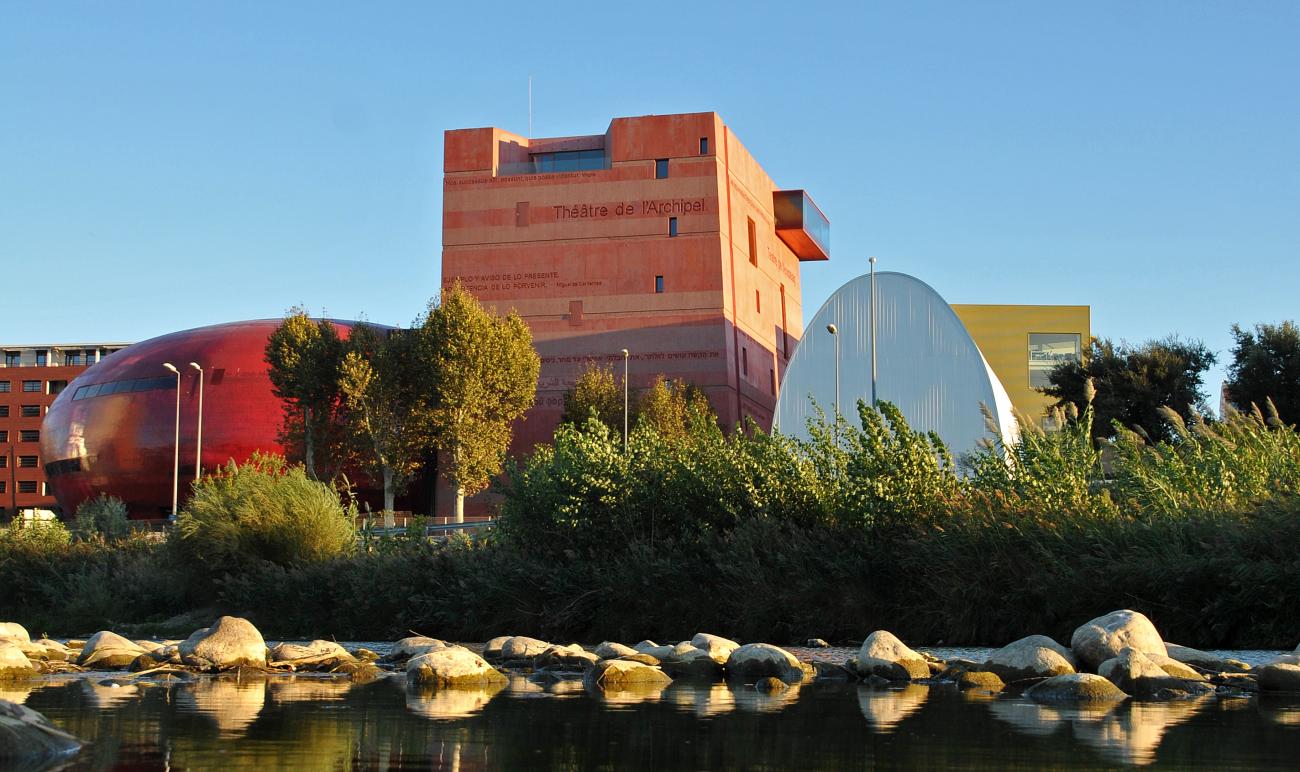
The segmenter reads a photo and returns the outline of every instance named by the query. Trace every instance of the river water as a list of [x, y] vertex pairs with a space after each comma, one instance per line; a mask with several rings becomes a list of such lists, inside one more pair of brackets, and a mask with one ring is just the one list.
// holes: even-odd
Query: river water
[[[27, 687], [0, 686], [0, 698], [22, 702], [89, 743], [67, 770], [284, 769], [332, 770], [641, 769], [1101, 769], [1139, 765], [1151, 768], [1290, 769], [1300, 768], [1300, 698], [1215, 698], [1167, 703], [1128, 702], [1096, 709], [1048, 708], [1018, 697], [973, 695], [942, 684], [875, 688], [855, 684], [816, 682], [768, 696], [751, 685], [678, 681], [660, 692], [590, 694], [572, 680], [544, 686], [517, 677], [501, 690], [408, 691], [400, 674], [361, 685], [312, 675], [275, 676], [250, 680], [205, 677], [191, 682], [130, 682], [122, 673], [55, 676]], [[848, 650], [796, 651], [806, 658], [841, 660]], [[1266, 653], [1233, 653], [1246, 661], [1267, 660]], [[935, 652], [978, 656], [976, 650]]]

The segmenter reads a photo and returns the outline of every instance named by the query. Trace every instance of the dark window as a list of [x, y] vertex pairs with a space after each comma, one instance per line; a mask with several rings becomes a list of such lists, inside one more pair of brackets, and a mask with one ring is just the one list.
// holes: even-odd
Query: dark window
[[700, 155], [707, 155], [709, 152], [709, 142], [708, 137], [701, 137], [699, 145], [700, 149]]
[[4, 455], [0, 455], [0, 469], [6, 468], [8, 463], [8, 456]]
[[46, 366], [48, 363], [48, 350], [36, 350], [36, 366]]
[[40, 405], [21, 405], [21, 417], [27, 418], [40, 416]]
[[746, 376], [748, 375], [747, 353], [747, 349], [742, 347], [742, 374]]
[[80, 366], [82, 362], [81, 360], [82, 354], [80, 350], [75, 351], [68, 351], [64, 353], [64, 366]]
[[781, 321], [781, 340], [780, 340], [783, 358], [789, 360], [789, 338], [787, 332], [787, 320], [785, 290], [783, 283], [780, 287]]
[[761, 314], [761, 294], [759, 290], [755, 290], [756, 312]]
[[663, 179], [669, 177], [668, 163], [668, 159], [657, 159], [655, 162], [655, 175], [656, 179]]
[[669, 217], [669, 237], [676, 237], [678, 234], [678, 219], [675, 217]]
[[747, 227], [748, 243], [749, 259], [752, 265], [757, 266], [758, 264], [756, 226], [752, 218], [747, 218]]
[[654, 285], [655, 289], [655, 293], [660, 293], [660, 294], [664, 292], [664, 275], [656, 275]]
[[40, 380], [24, 380], [22, 388], [23, 392], [30, 393], [40, 393], [42, 384]]
[[39, 434], [39, 430], [20, 430], [20, 442], [39, 442], [40, 438]]
[[95, 349], [87, 349], [84, 353], [85, 364], [88, 366], [95, 363]]
[[[0, 480], [0, 494], [6, 493], [6, 481]], [[3, 513], [5, 511], [0, 507], [0, 513]]]
[[47, 385], [49, 394], [55, 395], [59, 394], [67, 387], [68, 383], [66, 380], [51, 380]]
[[532, 154], [532, 172], [537, 173], [552, 173], [607, 169], [604, 149], [592, 149], [590, 150], [566, 151]]
[[18, 468], [33, 468], [37, 467], [37, 456], [32, 455], [18, 456]]
[[770, 368], [769, 372], [770, 378], [770, 390], [773, 395], [777, 394], [776, 393], [776, 383], [775, 370]]
[[24, 493], [33, 494], [37, 492], [37, 485], [36, 481], [18, 481], [17, 486], [17, 493]]
[[6, 380], [7, 381], [0, 381], [0, 393], [9, 393], [11, 390], [11, 382]]
[[8, 430], [0, 430], [0, 443], [7, 443], [9, 439], [8, 434]]
[[20, 352], [16, 351], [5, 351], [5, 367], [18, 367], [20, 363]]
[[8, 405], [0, 405], [0, 418], [8, 418], [10, 415], [10, 409]]

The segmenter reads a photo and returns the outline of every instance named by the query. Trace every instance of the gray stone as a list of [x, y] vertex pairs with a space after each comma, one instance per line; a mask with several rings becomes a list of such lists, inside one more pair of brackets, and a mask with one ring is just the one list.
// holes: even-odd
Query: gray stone
[[727, 675], [734, 679], [755, 680], [767, 677], [776, 677], [788, 683], [798, 683], [802, 681], [806, 671], [800, 662], [789, 652], [770, 644], [756, 643], [741, 646], [731, 653], [726, 666]]
[[352, 661], [356, 658], [337, 642], [316, 639], [307, 644], [300, 644], [284, 642], [279, 643], [270, 649], [269, 658], [271, 662], [280, 663], [292, 663], [304, 660], [327, 660], [335, 662]]
[[995, 673], [984, 671], [968, 671], [960, 674], [956, 680], [958, 688], [962, 690], [975, 689], [993, 692], [1002, 691], [1005, 687], [1003, 680]]
[[77, 738], [56, 726], [39, 713], [24, 706], [5, 700], [0, 700], [0, 759], [6, 768], [12, 765], [19, 768], [44, 769], [48, 765], [70, 757], [80, 749], [81, 743]]
[[1011, 643], [993, 652], [981, 667], [985, 670], [996, 674], [1006, 682], [1068, 674], [1075, 672], [1074, 660], [1069, 651], [1047, 636], [1031, 635]]
[[0, 678], [27, 677], [36, 675], [37, 670], [21, 649], [18, 644], [10, 640], [0, 640]]
[[638, 653], [636, 650], [621, 643], [605, 641], [598, 645], [595, 649], [595, 654], [602, 659], [612, 659], [626, 656]]
[[660, 687], [668, 685], [672, 679], [658, 668], [627, 660], [616, 659], [602, 661], [586, 672], [583, 682], [592, 688], [604, 690], [618, 690], [640, 686], [656, 686]]
[[489, 640], [484, 644], [482, 656], [486, 659], [491, 660], [500, 658], [502, 648], [506, 641], [510, 640], [513, 636], [505, 635], [507, 636], [498, 636]]
[[141, 655], [146, 653], [144, 649], [132, 641], [111, 631], [98, 631], [87, 640], [76, 660], [77, 665], [88, 668], [109, 669], [119, 669], [128, 667]]
[[1025, 691], [1025, 696], [1036, 702], [1047, 704], [1063, 704], [1085, 702], [1103, 702], [1124, 700], [1128, 696], [1111, 682], [1101, 676], [1088, 673], [1077, 673], [1054, 676], [1039, 683]]
[[500, 657], [505, 660], [531, 659], [540, 655], [547, 651], [552, 645], [548, 642], [525, 636], [515, 636], [510, 638], [502, 644]]
[[892, 681], [903, 681], [926, 678], [931, 675], [930, 667], [923, 656], [908, 647], [889, 631], [879, 630], [872, 633], [863, 641], [856, 659], [856, 670], [861, 677], [876, 675]]
[[1174, 660], [1189, 665], [1216, 672], [1235, 672], [1236, 668], [1223, 659], [1200, 650], [1172, 643], [1166, 643], [1167, 655]]
[[1260, 692], [1279, 693], [1300, 693], [1300, 665], [1281, 663], [1263, 666], [1258, 671], [1258, 683]]
[[449, 647], [449, 644], [444, 641], [423, 636], [411, 636], [396, 641], [388, 654], [383, 659], [384, 663], [401, 662], [415, 656], [435, 650]]
[[460, 646], [453, 646], [434, 650], [412, 657], [407, 664], [406, 671], [408, 684], [430, 686], [476, 686], [505, 685], [508, 679], [475, 653]]
[[1094, 670], [1103, 662], [1118, 656], [1126, 648], [1132, 648], [1140, 652], [1168, 656], [1167, 649], [1157, 630], [1145, 615], [1131, 610], [1118, 610], [1089, 621], [1075, 630], [1071, 639], [1071, 648], [1078, 662], [1078, 667]]
[[737, 642], [715, 635], [704, 633], [698, 633], [689, 641], [693, 647], [705, 651], [713, 661], [719, 665], [725, 665], [731, 653], [740, 647]]
[[221, 616], [210, 627], [197, 630], [178, 646], [182, 662], [189, 666], [220, 670], [226, 670], [241, 667], [265, 667], [268, 661], [268, 650], [262, 635], [248, 620], [239, 617]]

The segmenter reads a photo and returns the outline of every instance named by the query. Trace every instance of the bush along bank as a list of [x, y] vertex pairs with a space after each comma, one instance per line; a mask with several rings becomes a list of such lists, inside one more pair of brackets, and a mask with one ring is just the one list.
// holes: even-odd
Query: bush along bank
[[[1157, 616], [1171, 637], [1197, 647], [1289, 647], [1300, 635], [1300, 564], [1290, 546], [1300, 534], [1300, 439], [1261, 414], [1232, 414], [1218, 424], [1175, 425], [1176, 441], [1151, 445], [1121, 431], [1105, 462], [1090, 438], [1090, 412], [1068, 417], [1063, 431], [1045, 434], [1029, 426], [1017, 445], [997, 438], [958, 464], [935, 437], [911, 430], [895, 408], [883, 403], [878, 411], [859, 405], [859, 421], [815, 424], [810, 441], [755, 433], [726, 436], [707, 418], [693, 415], [688, 431], [668, 439], [646, 426], [633, 431], [625, 454], [621, 437], [595, 421], [567, 427], [507, 477], [498, 527], [485, 538], [363, 540], [337, 528], [349, 515], [303, 489], [315, 484], [280, 464], [245, 472], [247, 486], [213, 482], [198, 523], [176, 529], [166, 543], [77, 541], [14, 527], [0, 537], [0, 581], [17, 590], [0, 597], [0, 615], [67, 635], [125, 622], [153, 622], [201, 606], [243, 613], [276, 636], [376, 639], [431, 628], [461, 640], [481, 640], [504, 628], [549, 639], [683, 638], [703, 628], [750, 640], [853, 639], [863, 629], [886, 628], [913, 642], [994, 645], [1037, 632], [1067, 638], [1078, 621], [1121, 606]], [[280, 540], [259, 536], [261, 508], [290, 520], [298, 505], [310, 501], [318, 528], [273, 530]]]

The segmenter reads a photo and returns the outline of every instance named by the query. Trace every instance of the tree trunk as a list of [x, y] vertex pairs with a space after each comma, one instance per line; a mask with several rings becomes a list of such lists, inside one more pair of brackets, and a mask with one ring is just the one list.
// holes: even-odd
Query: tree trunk
[[464, 500], [465, 496], [463, 486], [458, 485], [456, 491], [455, 512], [454, 523], [464, 523]]
[[382, 468], [382, 472], [384, 492], [384, 507], [385, 511], [393, 511], [394, 507], [394, 498], [393, 473], [391, 467], [384, 465]]
[[312, 424], [311, 407], [304, 407], [303, 411], [304, 453], [304, 460], [306, 475], [313, 480], [318, 480], [316, 473], [314, 461], [314, 440]]

